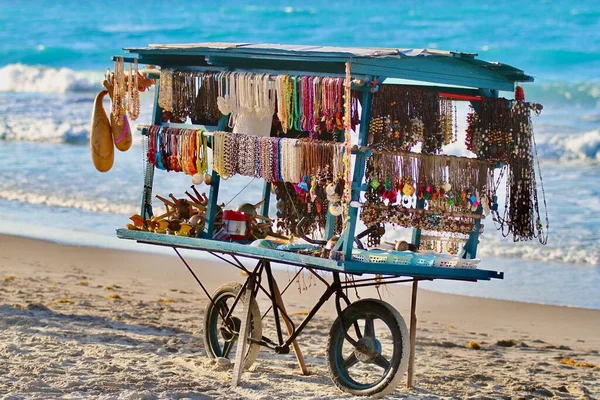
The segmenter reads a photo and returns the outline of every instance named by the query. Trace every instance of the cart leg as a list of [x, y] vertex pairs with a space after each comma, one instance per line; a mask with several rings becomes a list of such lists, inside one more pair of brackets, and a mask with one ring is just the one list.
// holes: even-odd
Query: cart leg
[[[310, 375], [304, 359], [300, 348], [298, 344], [296, 339], [292, 340], [292, 345], [295, 354], [302, 374], [306, 376], [306, 375]], [[275, 280], [273, 280], [273, 284], [274, 294], [276, 301], [279, 307], [283, 312], [287, 314], [281, 295], [279, 289]], [[293, 334], [293, 328], [290, 322], [282, 315], [283, 320], [286, 325], [289, 336]]]
[[247, 339], [250, 328], [250, 311], [251, 297], [253, 295], [256, 277], [255, 273], [251, 273], [248, 278], [248, 279], [245, 291], [246, 300], [243, 304], [242, 318], [238, 341], [232, 378], [232, 387], [238, 386], [240, 381], [244, 366], [244, 359], [247, 347]]
[[414, 379], [414, 364], [415, 356], [416, 334], [416, 327], [417, 323], [416, 312], [417, 295], [418, 285], [418, 281], [414, 279], [412, 287], [411, 309], [410, 328], [409, 338], [410, 342], [410, 350], [408, 370], [407, 385], [406, 383], [407, 388], [413, 387]]

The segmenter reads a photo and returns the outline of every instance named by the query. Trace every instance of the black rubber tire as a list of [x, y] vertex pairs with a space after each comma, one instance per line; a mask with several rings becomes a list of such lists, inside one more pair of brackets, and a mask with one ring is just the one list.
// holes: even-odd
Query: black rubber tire
[[[329, 334], [329, 339], [327, 347], [329, 372], [334, 384], [342, 391], [359, 396], [381, 397], [391, 393], [403, 377], [408, 367], [409, 349], [409, 336], [405, 321], [394, 307], [385, 302], [375, 299], [363, 299], [349, 305], [343, 312], [344, 326], [354, 340], [358, 339], [354, 327], [357, 321], [365, 318], [365, 328], [361, 335], [365, 337], [372, 335], [365, 335], [367, 315], [372, 322], [376, 319], [383, 322], [382, 326], [387, 326], [392, 343], [387, 344], [391, 349], [392, 355], [389, 361], [382, 355], [383, 349], [375, 350], [373, 354], [379, 354], [384, 359], [385, 363], [379, 359], [366, 362], [358, 361], [354, 352], [344, 359], [343, 349], [344, 341], [348, 346], [352, 346], [344, 336], [340, 316], [335, 320]], [[382, 371], [380, 378], [368, 383], [358, 382], [351, 376], [348, 370], [355, 365], [363, 365], [362, 363], [379, 365], [381, 363], [387, 367], [378, 366]], [[377, 346], [382, 347], [381, 341]], [[352, 364], [346, 368], [345, 364]], [[373, 339], [377, 336], [373, 334]]]
[[[203, 339], [207, 356], [211, 358], [224, 357], [223, 351], [225, 347], [225, 338], [220, 330], [221, 324], [221, 319], [217, 307], [222, 307], [226, 304], [231, 305], [242, 288], [242, 284], [235, 282], [230, 282], [221, 286], [214, 291], [212, 297], [216, 307], [209, 301], [205, 310]], [[251, 325], [249, 337], [255, 340], [262, 340], [262, 323], [260, 311], [256, 300], [252, 299], [250, 306]], [[247, 370], [256, 360], [261, 346], [257, 343], [248, 341], [247, 350], [244, 360], [244, 366]], [[242, 313], [243, 306], [246, 301], [245, 296], [242, 296], [236, 305], [233, 315]], [[233, 344], [228, 354], [225, 355], [226, 358], [234, 357]], [[240, 322], [238, 317], [236, 323]]]

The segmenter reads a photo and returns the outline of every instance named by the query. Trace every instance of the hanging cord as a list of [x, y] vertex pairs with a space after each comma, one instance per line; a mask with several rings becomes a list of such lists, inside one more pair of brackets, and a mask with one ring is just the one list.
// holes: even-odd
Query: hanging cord
[[246, 184], [243, 188], [224, 205], [223, 208], [227, 207], [229, 204], [243, 192], [256, 178], [252, 178], [252, 180]]
[[[536, 227], [538, 230], [537, 234], [539, 242], [543, 245], [547, 244], [549, 232], [549, 222], [545, 192], [543, 182], [537, 149], [537, 145], [532, 131], [532, 139], [535, 156], [535, 160], [537, 165], [538, 173], [540, 180], [540, 185], [542, 193], [542, 198], [544, 206], [545, 220], [546, 223], [545, 228], [545, 233], [542, 226], [539, 212], [539, 208], [537, 192], [537, 188], [535, 188], [534, 195], [534, 201], [535, 211], [537, 216], [536, 221]], [[535, 174], [535, 172], [532, 167], [533, 174]]]

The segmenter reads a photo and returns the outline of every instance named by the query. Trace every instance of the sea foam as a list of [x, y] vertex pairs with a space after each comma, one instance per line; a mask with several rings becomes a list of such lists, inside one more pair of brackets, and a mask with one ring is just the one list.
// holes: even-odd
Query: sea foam
[[580, 134], [556, 135], [538, 136], [538, 150], [540, 158], [549, 159], [572, 160], [600, 162], [600, 129], [596, 129]]
[[534, 242], [530, 243], [516, 243], [509, 239], [500, 240], [491, 238], [489, 236], [482, 240], [478, 252], [478, 257], [492, 257], [520, 259], [553, 262], [560, 262], [569, 264], [586, 265], [596, 267], [600, 265], [600, 249], [596, 248], [586, 248], [570, 246], [566, 246], [556, 247], [552, 245], [541, 246]]
[[51, 118], [24, 118], [18, 119], [10, 118], [0, 123], [0, 140], [7, 140], [58, 143], [87, 143], [89, 139], [89, 121], [84, 120], [58, 121]]
[[77, 71], [67, 68], [53, 68], [42, 66], [34, 66], [19, 64], [9, 64], [0, 68], [0, 92], [52, 93], [80, 92], [85, 91], [94, 91], [101, 88], [102, 76], [102, 72], [88, 71]]
[[78, 198], [71, 196], [63, 196], [56, 194], [50, 194], [30, 193], [18, 190], [0, 190], [0, 198], [11, 201], [17, 201], [30, 204], [77, 209], [92, 212], [101, 212], [128, 215], [133, 214], [139, 211], [139, 207], [137, 207], [132, 204], [120, 204], [114, 201], [110, 201], [105, 199], [90, 199]]

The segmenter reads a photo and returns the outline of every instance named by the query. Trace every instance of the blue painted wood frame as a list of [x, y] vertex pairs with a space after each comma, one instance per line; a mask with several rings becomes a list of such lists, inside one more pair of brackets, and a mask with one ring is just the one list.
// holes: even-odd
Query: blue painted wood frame
[[[369, 122], [371, 117], [371, 111], [373, 94], [370, 90], [362, 91], [361, 114], [361, 123], [359, 132], [358, 143], [359, 146], [366, 146], [368, 143]], [[358, 208], [349, 205], [347, 226], [342, 238], [343, 253], [345, 260], [350, 260], [351, 258], [356, 228], [356, 224], [358, 219]], [[358, 152], [355, 157], [354, 163], [354, 171], [352, 181], [351, 202], [358, 202], [360, 199], [360, 187], [365, 173], [366, 157], [364, 152]], [[367, 81], [369, 82], [373, 81], [373, 77]]]
[[272, 184], [269, 182], [265, 181], [263, 187], [263, 198], [264, 202], [262, 206], [261, 207], [260, 215], [267, 217], [269, 217], [269, 211], [271, 194]]
[[250, 246], [240, 243], [162, 234], [124, 229], [117, 229], [118, 238], [134, 240], [142, 243], [207, 251], [257, 259], [261, 259], [293, 265], [313, 267], [321, 270], [343, 272], [355, 274], [383, 274], [401, 276], [407, 276], [430, 279], [447, 279], [471, 281], [497, 279], [503, 279], [503, 273], [499, 272], [480, 269], [452, 268], [431, 267], [385, 263], [370, 263], [351, 261], [339, 261], [282, 251]]
[[[152, 164], [146, 159], [144, 174], [144, 184], [142, 197], [140, 214], [144, 220], [150, 219], [153, 215], [152, 205], [152, 194], [154, 174], [154, 165]], [[158, 103], [158, 97], [160, 89], [160, 79], [157, 79], [155, 85], [154, 104], [152, 118], [153, 124], [157, 125], [161, 123], [161, 118], [162, 110]]]
[[140, 62], [165, 66], [229, 66], [235, 68], [273, 69], [275, 71], [301, 71], [340, 74], [344, 74], [344, 62], [351, 61], [353, 65], [353, 73], [361, 75], [382, 76], [458, 86], [512, 91], [517, 81], [533, 81], [532, 77], [524, 74], [521, 70], [505, 65], [490, 63], [470, 57], [440, 55], [416, 56], [372, 57], [354, 56], [350, 54], [341, 54], [337, 55], [324, 53], [317, 55], [304, 52], [269, 54], [256, 52], [227, 51], [211, 49], [186, 50], [182, 49], [126, 49], [139, 54]]
[[[213, 169], [211, 177], [211, 185], [209, 193], [209, 201], [206, 212], [206, 225], [202, 237], [212, 239], [214, 232], [214, 228], [215, 218], [217, 210], [217, 206], [220, 183], [220, 175]], [[226, 130], [229, 117], [229, 115], [222, 115], [219, 120], [217, 130], [222, 131]]]

